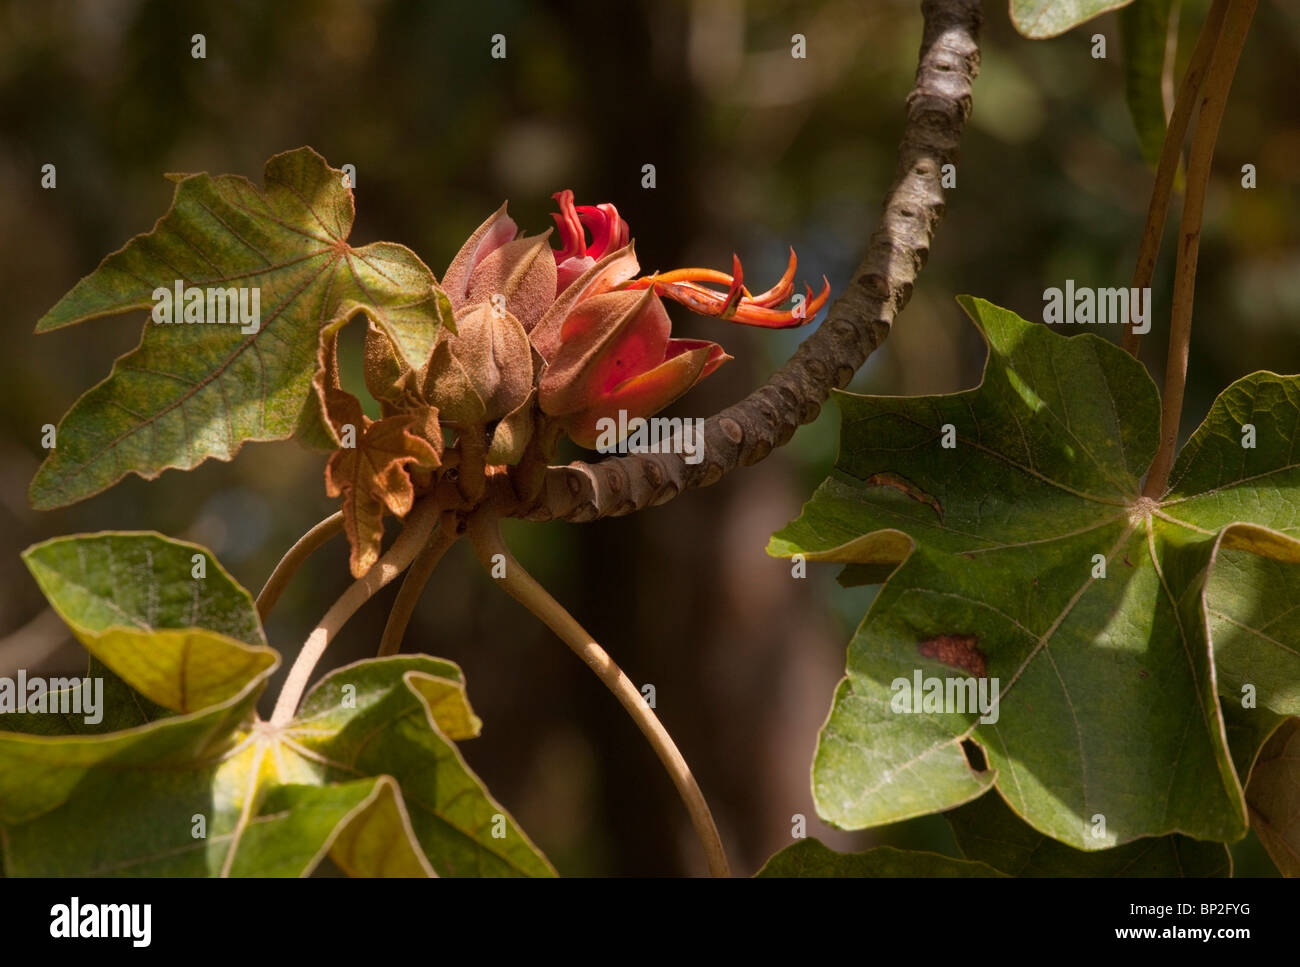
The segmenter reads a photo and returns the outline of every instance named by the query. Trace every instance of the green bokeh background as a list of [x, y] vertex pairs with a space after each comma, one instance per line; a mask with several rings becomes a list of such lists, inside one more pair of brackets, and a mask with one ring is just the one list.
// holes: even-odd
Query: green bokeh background
[[[897, 0], [636, 0], [538, 3], [305, 0], [0, 2], [0, 290], [6, 294], [0, 385], [0, 675], [17, 667], [77, 669], [80, 649], [50, 620], [17, 552], [46, 536], [110, 528], [151, 529], [207, 544], [245, 585], [256, 591], [288, 544], [333, 508], [321, 481], [322, 458], [287, 444], [246, 446], [237, 459], [145, 482], [133, 477], [98, 497], [53, 513], [31, 512], [24, 494], [41, 456], [40, 433], [138, 341], [143, 312], [34, 337], [34, 321], [107, 253], [149, 228], [170, 202], [164, 171], [237, 172], [259, 180], [267, 156], [305, 143], [357, 171], [356, 243], [390, 239], [412, 246], [439, 276], [463, 239], [505, 198], [524, 230], [550, 228], [551, 192], [571, 186], [581, 202], [613, 201], [631, 225], [645, 270], [744, 261], [747, 281], [765, 288], [795, 246], [802, 280], [828, 275], [836, 295], [850, 279], [889, 183], [920, 37], [919, 4]], [[763, 551], [768, 535], [791, 519], [834, 460], [838, 416], [832, 406], [768, 461], [643, 515], [588, 524], [512, 525], [506, 533], [520, 558], [639, 681], [655, 685], [657, 708], [709, 796], [737, 873], [751, 873], [789, 840], [794, 815], [808, 816], [808, 832], [843, 850], [884, 842], [956, 852], [945, 822], [936, 816], [860, 835], [831, 830], [816, 819], [807, 782], [813, 746], [870, 589], [840, 590], [832, 569], [813, 566], [802, 582]], [[974, 111], [945, 217], [908, 310], [853, 385], [874, 393], [954, 392], [979, 380], [983, 347], [951, 297], [968, 291], [1038, 319], [1046, 286], [1128, 284], [1151, 183], [1124, 106], [1117, 20], [1110, 14], [1054, 40], [1031, 42], [1014, 35], [1002, 5], [989, 4]], [[481, 574], [464, 547], [443, 562], [407, 634], [406, 646], [461, 662], [485, 733], [463, 747], [468, 759], [564, 874], [700, 874], [705, 865], [673, 789], [637, 731], [579, 661]], [[1190, 433], [1221, 386], [1252, 370], [1300, 371], [1300, 101], [1295, 95], [1300, 8], [1264, 0], [1224, 119], [1205, 219], [1184, 430]], [[757, 332], [673, 309], [677, 334], [719, 340], [736, 359], [674, 406], [672, 415], [704, 416], [745, 395], [807, 334]], [[271, 643], [291, 653], [348, 578], [344, 543], [336, 540], [300, 573], [267, 626]], [[373, 652], [394, 587], [356, 616], [330, 652], [338, 664]], [[1154, 284], [1154, 325], [1142, 358], [1162, 372], [1175, 231], [1171, 226]], [[1181, 65], [1208, 3], [1183, 5]], [[1235, 850], [1239, 873], [1268, 869], [1253, 838]], [[57, 165], [57, 189], [40, 189], [40, 167]], [[1241, 188], [1241, 165], [1257, 166], [1258, 188]], [[792, 34], [806, 35], [807, 58], [791, 58]], [[190, 57], [194, 33], [206, 35], [207, 59]], [[657, 187], [642, 189], [642, 165], [655, 164]], [[1094, 33], [1107, 37], [1107, 58], [1091, 57]], [[489, 56], [496, 33], [506, 36], [507, 57]]]

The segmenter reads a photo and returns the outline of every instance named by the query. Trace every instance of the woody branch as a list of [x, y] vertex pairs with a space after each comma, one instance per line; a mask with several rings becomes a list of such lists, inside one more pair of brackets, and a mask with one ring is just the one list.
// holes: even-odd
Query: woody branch
[[894, 181], [884, 201], [882, 216], [849, 286], [831, 306], [826, 319], [781, 368], [747, 398], [705, 421], [705, 460], [691, 465], [682, 454], [637, 454], [547, 468], [538, 497], [514, 509], [514, 514], [536, 520], [564, 519], [577, 522], [622, 515], [667, 502], [689, 488], [712, 485], [735, 467], [755, 464], [789, 441], [798, 427], [814, 420], [833, 388], [843, 387], [887, 336], [893, 322], [909, 300], [915, 280], [927, 258], [931, 239], [944, 211], [943, 165], [956, 163], [961, 135], [971, 110], [971, 87], [979, 68], [978, 33], [982, 19], [978, 0], [923, 0], [924, 27], [916, 81], [907, 101], [907, 116]]

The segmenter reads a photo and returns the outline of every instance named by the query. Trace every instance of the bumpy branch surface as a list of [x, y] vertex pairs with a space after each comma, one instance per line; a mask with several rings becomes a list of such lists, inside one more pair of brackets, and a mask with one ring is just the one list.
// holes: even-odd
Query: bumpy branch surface
[[957, 160], [959, 141], [971, 109], [971, 87], [979, 67], [978, 32], [981, 22], [979, 0], [924, 0], [922, 7], [925, 24], [915, 85], [907, 100], [907, 118], [894, 182], [885, 199], [881, 221], [871, 236], [865, 256], [846, 291], [833, 303], [824, 321], [762, 388], [705, 422], [705, 460], [690, 466], [681, 454], [637, 454], [548, 468], [538, 501], [523, 512], [529, 519], [584, 521], [624, 514], [667, 502], [688, 488], [711, 485], [735, 467], [755, 464], [789, 441], [798, 427], [814, 420], [833, 388], [842, 388], [886, 337], [894, 319], [910, 299], [914, 281], [927, 258], [932, 235], [944, 211], [941, 167]]

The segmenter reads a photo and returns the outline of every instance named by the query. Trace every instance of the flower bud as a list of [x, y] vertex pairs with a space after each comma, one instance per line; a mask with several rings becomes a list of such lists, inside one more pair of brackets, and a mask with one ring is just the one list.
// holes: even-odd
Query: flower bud
[[504, 205], [477, 229], [453, 260], [444, 276], [442, 285], [455, 311], [483, 302], [504, 308], [514, 314], [528, 333], [555, 299], [557, 284], [556, 264], [548, 240], [550, 232], [533, 237], [515, 238], [517, 225], [507, 214]]
[[445, 333], [435, 346], [424, 375], [422, 397], [439, 410], [442, 418], [467, 426], [484, 426], [508, 416], [527, 399], [533, 388], [534, 374], [531, 345], [521, 323], [511, 312], [482, 303], [464, 309], [456, 315], [456, 334]]

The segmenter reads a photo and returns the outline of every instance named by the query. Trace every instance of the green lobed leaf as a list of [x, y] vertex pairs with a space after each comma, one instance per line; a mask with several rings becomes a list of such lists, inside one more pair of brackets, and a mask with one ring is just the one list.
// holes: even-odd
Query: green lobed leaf
[[[0, 768], [16, 782], [33, 782], [41, 797], [18, 802], [0, 784], [0, 821], [5, 822], [4, 865], [8, 875], [237, 876], [299, 876], [309, 874], [327, 853], [353, 875], [431, 875], [428, 864], [401, 818], [404, 814], [395, 782], [390, 777], [369, 777], [334, 785], [301, 785], [280, 783], [282, 749], [270, 734], [249, 724], [266, 672], [237, 697], [213, 709], [106, 736], [41, 741], [0, 734]], [[26, 805], [24, 812], [13, 815], [6, 807]]]
[[[67, 849], [83, 848], [88, 856], [125, 850], [133, 836], [148, 838], [167, 832], [175, 833], [171, 819], [183, 817], [186, 838], [193, 805], [213, 799], [212, 781], [221, 760], [238, 744], [237, 732], [250, 718], [269, 673], [269, 668], [250, 680], [238, 694], [206, 709], [181, 716], [171, 716], [125, 730], [96, 734], [41, 735], [0, 732], [0, 823], [6, 824], [7, 868], [12, 874], [27, 868], [26, 860], [15, 864], [14, 847], [32, 837], [42, 844], [28, 860], [42, 865], [43, 849], [56, 864], [60, 841], [68, 840]], [[94, 863], [62, 870], [63, 874], [90, 871]], [[151, 806], [148, 796], [157, 794]]]
[[326, 855], [350, 876], [551, 875], [555, 872], [468, 769], [451, 739], [474, 736], [481, 725], [468, 706], [457, 666], [424, 656], [363, 661], [333, 672], [313, 690], [301, 717], [279, 730], [254, 718], [255, 703], [272, 669], [264, 670], [228, 701], [188, 715], [170, 716], [110, 734], [81, 734], [73, 727], [56, 736], [0, 732], [0, 841], [6, 875], [301, 876], [310, 874]]
[[94, 655], [87, 678], [55, 681], [21, 712], [0, 715], [0, 868], [8, 875], [308, 876], [325, 857], [353, 876], [551, 875], [555, 872], [468, 768], [453, 742], [477, 736], [482, 724], [468, 704], [459, 667], [423, 656], [364, 661], [335, 671], [312, 690], [299, 717], [280, 729], [255, 717], [258, 698], [278, 663], [278, 654], [261, 644], [262, 630], [252, 599], [203, 548], [150, 533], [109, 533], [56, 539], [28, 549], [25, 559], [48, 598]]
[[141, 694], [172, 711], [189, 712], [221, 702], [243, 689], [248, 681], [278, 662], [278, 654], [267, 646], [252, 597], [224, 569], [205, 548], [149, 532], [106, 532], [55, 538], [29, 548], [22, 556], [48, 601], [87, 649]]
[[553, 876], [555, 870], [470, 770], [453, 741], [476, 736], [481, 723], [468, 707], [459, 670], [454, 664], [422, 657], [397, 657], [360, 662], [334, 671], [313, 689], [304, 702], [299, 720], [286, 732], [321, 781], [336, 781], [356, 775], [387, 774], [398, 780], [415, 835], [434, 868], [441, 876]]
[[878, 847], [858, 854], [842, 854], [830, 849], [814, 837], [800, 841], [774, 854], [754, 876], [763, 878], [784, 877], [995, 877], [1003, 875], [985, 863], [959, 859], [929, 852], [903, 850], [888, 846]]
[[435, 875], [411, 834], [409, 822], [396, 782], [389, 776], [377, 776], [324, 786], [281, 785], [272, 787], [258, 807], [258, 816], [246, 825], [229, 875], [284, 876], [307, 876], [327, 853], [336, 864], [353, 877], [429, 877]]
[[429, 269], [408, 248], [383, 241], [355, 249], [347, 243], [354, 216], [353, 196], [341, 173], [308, 147], [273, 156], [266, 164], [262, 191], [242, 176], [178, 175], [173, 205], [150, 232], [135, 237], [74, 287], [37, 323], [37, 333], [135, 309], [153, 309], [156, 288], [173, 289], [179, 279], [186, 287], [259, 289], [261, 317], [256, 333], [231, 324], [146, 324], [139, 347], [117, 360], [110, 376], [82, 396], [58, 425], [57, 444], [38, 471], [28, 494], [33, 505], [41, 510], [74, 502], [109, 488], [131, 471], [151, 480], [168, 468], [190, 469], [208, 458], [231, 460], [245, 441], [285, 440], [297, 432], [318, 446], [329, 442], [311, 388], [321, 327], [362, 310], [392, 341], [414, 368], [423, 364], [439, 332], [446, 304]]
[[[1068, 339], [981, 300], [961, 299], [991, 346], [980, 387], [950, 396], [894, 399], [837, 395], [845, 417], [838, 465], [797, 520], [774, 537], [769, 552], [856, 565], [859, 576], [895, 566], [858, 630], [814, 762], [814, 793], [821, 816], [848, 829], [877, 825], [963, 804], [993, 785], [1036, 830], [1083, 850], [1100, 850], [1138, 839], [1175, 833], [1227, 842], [1246, 834], [1245, 803], [1218, 698], [1241, 700], [1239, 686], [1247, 675], [1273, 715], [1297, 712], [1300, 652], [1289, 626], [1284, 640], [1261, 635], [1256, 615], [1267, 597], [1294, 600], [1300, 592], [1296, 465], [1290, 447], [1300, 410], [1297, 378], [1255, 373], [1226, 390], [1178, 459], [1174, 489], [1160, 504], [1140, 498], [1139, 482], [1155, 451], [1159, 420], [1156, 390], [1140, 363], [1091, 333]], [[916, 676], [990, 687], [998, 718], [956, 707], [912, 713], [894, 704]], [[1232, 567], [1268, 570], [1271, 582], [1231, 581]], [[1253, 419], [1257, 447], [1242, 452], [1240, 420]], [[988, 766], [972, 764], [963, 743], [980, 748]], [[941, 446], [946, 425], [956, 429], [956, 448]]]
[[1163, 91], [1163, 77], [1169, 37], [1169, 25], [1173, 0], [1135, 0], [1119, 12], [1120, 34], [1124, 51], [1126, 101], [1134, 124], [1142, 154], [1147, 163], [1153, 167], [1158, 163], [1162, 150], [1167, 125]]
[[1023, 822], [998, 794], [989, 794], [946, 814], [962, 854], [969, 860], [980, 861], [1007, 874], [1017, 876], [1145, 876], [1184, 877], [1231, 876], [1231, 855], [1223, 843], [1204, 842], [1177, 835], [1140, 839], [1111, 849], [1089, 852], [1078, 850], [1045, 836]]
[[1023, 36], [1033, 39], [1042, 39], [1057, 36], [1108, 11], [1123, 7], [1134, 0], [1010, 0], [1010, 15], [1014, 26]]
[[[1201, 528], [1215, 530], [1233, 522], [1247, 521], [1300, 538], [1300, 457], [1294, 453], [1294, 441], [1300, 437], [1300, 379], [1259, 371], [1236, 381], [1223, 391], [1179, 455], [1171, 474], [1170, 492], [1161, 502], [1180, 519]], [[1254, 447], [1243, 446], [1246, 425], [1255, 429]]]

